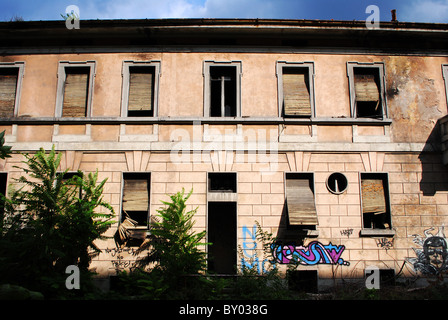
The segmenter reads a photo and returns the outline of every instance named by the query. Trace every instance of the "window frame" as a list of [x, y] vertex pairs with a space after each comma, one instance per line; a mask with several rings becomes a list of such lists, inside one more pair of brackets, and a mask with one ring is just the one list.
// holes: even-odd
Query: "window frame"
[[129, 94], [130, 84], [130, 67], [150, 67], [154, 68], [153, 96], [153, 116], [142, 116], [137, 118], [153, 118], [158, 116], [158, 101], [160, 80], [161, 70], [161, 61], [158, 60], [144, 61], [124, 60], [122, 66], [122, 88], [121, 111], [121, 117], [129, 118], [128, 113]]
[[370, 117], [357, 117], [356, 101], [355, 82], [354, 80], [355, 68], [377, 69], [378, 71], [379, 81], [380, 85], [379, 92], [381, 100], [382, 114], [382, 119], [375, 119], [378, 121], [384, 121], [389, 119], [388, 113], [387, 102], [385, 91], [386, 90], [385, 67], [385, 63], [381, 62], [347, 62], [347, 74], [349, 87], [349, 91], [350, 107], [351, 117], [357, 119], [370, 119]]
[[319, 220], [316, 202], [316, 188], [315, 173], [311, 172], [301, 171], [302, 172], [294, 171], [284, 172], [284, 194], [285, 204], [288, 205], [287, 188], [287, 180], [295, 180], [299, 179], [308, 180], [310, 184], [310, 188], [313, 195], [313, 201], [315, 213], [316, 223], [314, 224], [290, 224], [289, 207], [287, 210], [287, 219], [286, 228], [289, 230], [317, 230], [319, 224]]
[[[91, 117], [92, 113], [92, 105], [94, 85], [94, 80], [96, 73], [96, 61], [59, 61], [58, 70], [57, 92], [56, 101], [55, 116], [62, 119], [64, 98], [66, 75], [66, 68], [90, 68], [89, 77], [88, 90], [86, 110], [86, 116], [87, 118]], [[75, 118], [81, 118], [80, 116]]]
[[242, 61], [234, 61], [222, 62], [210, 61], [206, 60], [208, 61], [204, 61], [203, 67], [204, 89], [204, 117], [211, 118], [211, 84], [210, 67], [236, 67], [236, 80], [235, 78], [236, 85], [236, 111], [234, 117], [230, 116], [212, 117], [217, 119], [222, 118], [239, 118], [242, 116], [241, 95], [241, 89], [242, 67]]
[[[390, 193], [390, 181], [388, 172], [359, 172], [359, 190], [360, 202], [361, 224], [361, 229], [360, 236], [394, 236], [395, 234], [392, 222], [391, 200]], [[365, 175], [377, 176], [381, 176], [384, 182], [384, 192], [385, 194], [387, 222], [390, 224], [389, 228], [382, 229], [378, 228], [366, 228], [364, 225], [363, 200], [362, 193], [362, 178], [366, 179]]]
[[0, 68], [12, 69], [16, 68], [18, 69], [18, 73], [16, 86], [15, 101], [14, 106], [13, 117], [17, 117], [19, 113], [20, 106], [21, 94], [23, 82], [24, 72], [25, 66], [25, 62], [21, 61], [18, 61], [14, 62], [0, 62]]
[[123, 201], [125, 181], [125, 177], [128, 176], [133, 176], [144, 175], [146, 179], [142, 178], [141, 180], [146, 180], [148, 184], [147, 183], [148, 191], [148, 207], [146, 221], [146, 226], [141, 225], [137, 225], [133, 230], [149, 230], [149, 225], [151, 216], [150, 211], [151, 213], [151, 206], [152, 192], [151, 194], [152, 189], [151, 185], [152, 177], [151, 172], [146, 172], [133, 171], [129, 172], [122, 172], [122, 177], [120, 195], [120, 207], [119, 220], [119, 224], [123, 223], [124, 219], [123, 218]]
[[444, 79], [445, 85], [445, 91], [447, 106], [447, 110], [448, 108], [448, 64], [443, 64], [442, 67], [442, 75]]
[[[315, 108], [315, 85], [314, 81], [315, 75], [315, 71], [314, 62], [305, 61], [300, 62], [277, 61], [276, 66], [277, 85], [278, 87], [277, 91], [278, 93], [278, 116], [282, 118], [297, 118], [312, 119], [316, 117]], [[308, 75], [309, 90], [310, 102], [311, 114], [310, 116], [292, 115], [284, 116], [283, 81], [283, 68], [288, 68], [307, 69]]]

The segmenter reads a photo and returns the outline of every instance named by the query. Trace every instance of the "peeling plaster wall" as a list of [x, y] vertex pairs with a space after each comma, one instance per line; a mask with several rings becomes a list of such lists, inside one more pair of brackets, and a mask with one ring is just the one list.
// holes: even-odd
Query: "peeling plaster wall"
[[393, 120], [392, 127], [393, 142], [423, 142], [427, 141], [438, 119], [445, 115], [447, 108], [444, 96], [444, 84], [441, 69], [441, 65], [448, 62], [447, 58], [432, 58], [416, 57], [392, 56], [384, 59], [386, 65], [387, 85], [386, 92], [389, 109], [389, 113]]

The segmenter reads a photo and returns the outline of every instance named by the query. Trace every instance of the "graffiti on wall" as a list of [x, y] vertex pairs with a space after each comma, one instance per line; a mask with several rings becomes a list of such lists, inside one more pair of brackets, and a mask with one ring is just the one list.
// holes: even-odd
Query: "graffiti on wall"
[[285, 264], [296, 263], [306, 265], [327, 264], [348, 266], [349, 262], [345, 261], [341, 256], [345, 249], [344, 245], [336, 246], [331, 243], [325, 245], [317, 241], [313, 241], [306, 246], [291, 244], [272, 244], [271, 248], [275, 261], [281, 264]]
[[256, 270], [258, 274], [262, 274], [267, 272], [271, 267], [275, 267], [275, 262], [272, 266], [272, 262], [268, 259], [264, 259], [259, 257], [257, 253], [257, 225], [253, 225], [252, 229], [247, 227], [248, 226], [243, 226], [243, 239], [242, 246], [241, 269]]
[[447, 241], [444, 232], [444, 226], [442, 226], [436, 234], [430, 233], [436, 228], [429, 228], [424, 231], [424, 237], [417, 234], [413, 235], [414, 239], [413, 242], [421, 247], [413, 249], [417, 257], [407, 258], [406, 260], [413, 265], [415, 271], [427, 275], [439, 275], [444, 272], [448, 271], [448, 258]]

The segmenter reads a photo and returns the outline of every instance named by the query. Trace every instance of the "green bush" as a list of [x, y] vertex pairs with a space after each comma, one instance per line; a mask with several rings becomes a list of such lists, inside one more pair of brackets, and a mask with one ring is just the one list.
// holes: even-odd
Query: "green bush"
[[[98, 173], [83, 176], [82, 172], [69, 179], [63, 179], [66, 172], [57, 172], [62, 154], [57, 155], [54, 148], [47, 154], [42, 148], [34, 155], [25, 154], [26, 161], [23, 169], [24, 175], [15, 180], [21, 186], [18, 190], [12, 191], [9, 197], [1, 197], [5, 204], [4, 213], [0, 220], [0, 283], [9, 283], [19, 285], [32, 290], [37, 290], [44, 293], [46, 297], [60, 297], [92, 289], [88, 267], [90, 263], [92, 254], [100, 251], [95, 245], [93, 241], [103, 238], [103, 233], [112, 225], [113, 208], [102, 200], [102, 192], [106, 180], [97, 183]], [[65, 286], [65, 268], [70, 265], [78, 265], [81, 275], [81, 289], [70, 293]], [[105, 207], [110, 213], [96, 213], [97, 207]]]

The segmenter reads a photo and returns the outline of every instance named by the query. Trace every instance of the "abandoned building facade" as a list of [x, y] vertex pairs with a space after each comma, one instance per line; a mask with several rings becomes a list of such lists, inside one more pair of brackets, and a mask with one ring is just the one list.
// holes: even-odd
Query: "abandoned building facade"
[[[81, 21], [79, 29], [68, 30], [64, 21], [47, 21], [0, 23], [0, 131], [6, 130], [6, 144], [16, 153], [0, 163], [3, 192], [23, 172], [16, 167], [24, 159], [18, 152], [33, 153], [42, 147], [48, 151], [54, 146], [62, 155], [61, 170], [92, 172], [98, 170], [100, 179], [107, 179], [103, 198], [115, 208], [117, 224], [107, 233], [112, 238], [99, 244], [102, 252], [92, 263], [92, 268], [103, 278], [115, 275], [117, 270], [132, 268], [136, 246], [147, 233], [149, 220], [173, 192], [194, 190], [188, 201], [188, 209], [197, 208], [195, 230], [207, 230], [208, 271], [218, 274], [236, 274], [244, 267], [255, 268], [260, 274], [274, 266], [284, 270], [294, 261], [300, 262], [296, 274], [322, 287], [336, 279], [363, 279], [370, 267], [378, 268], [382, 276], [431, 277], [443, 273], [447, 267], [448, 252], [443, 227], [448, 224], [448, 164], [447, 128], [448, 48], [447, 25], [396, 22], [383, 22], [378, 30], [368, 30], [362, 21], [166, 19], [143, 20]], [[262, 253], [256, 236], [257, 226], [277, 237], [268, 255]], [[113, 237], [120, 226], [128, 232], [119, 245]], [[432, 261], [437, 253], [439, 262]]]

